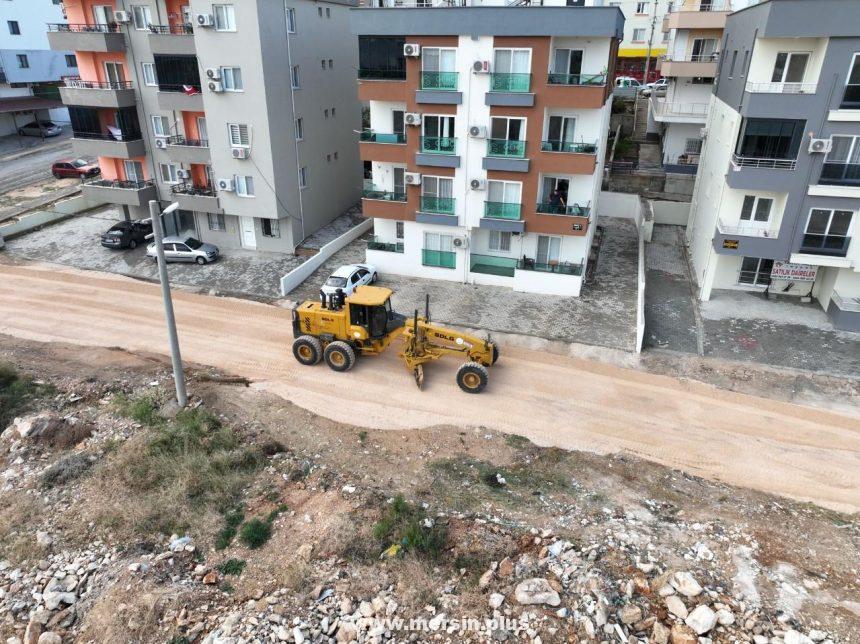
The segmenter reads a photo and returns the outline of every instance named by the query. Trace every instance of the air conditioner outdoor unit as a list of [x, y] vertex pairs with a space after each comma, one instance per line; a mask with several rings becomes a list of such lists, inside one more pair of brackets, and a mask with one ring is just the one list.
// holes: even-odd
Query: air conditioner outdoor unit
[[483, 179], [475, 178], [470, 181], [470, 188], [473, 190], [484, 190], [486, 187], [486, 181]]
[[490, 61], [485, 60], [483, 61], [480, 60], [473, 63], [473, 73], [484, 74], [490, 73]]
[[404, 172], [404, 183], [407, 185], [421, 185], [421, 174], [412, 172]]
[[420, 45], [415, 43], [406, 43], [403, 47], [403, 52], [405, 57], [418, 57], [420, 54]]
[[422, 117], [420, 113], [412, 113], [406, 112], [404, 118], [406, 125], [411, 125], [415, 126], [420, 125], [422, 121]]
[[113, 15], [115, 22], [120, 23], [129, 23], [131, 18], [129, 12], [125, 11], [115, 11]]
[[212, 15], [208, 14], [201, 13], [196, 15], [195, 21], [197, 25], [203, 27], [210, 27], [214, 26], [214, 19]]
[[155, 147], [159, 149], [166, 149], [168, 145], [168, 139], [165, 137], [155, 137]]
[[707, 138], [708, 134], [708, 127], [704, 127], [700, 129], [700, 136], [703, 140]]
[[178, 169], [176, 175], [177, 173], [177, 178], [185, 180], [190, 179], [191, 175], [190, 171], [183, 169]]
[[454, 247], [457, 248], [463, 248], [467, 247], [467, 242], [466, 238], [462, 237], [455, 237], [452, 242]]
[[487, 128], [484, 126], [474, 125], [469, 127], [469, 136], [473, 138], [487, 138]]
[[217, 187], [219, 191], [226, 192], [234, 192], [235, 188], [233, 179], [227, 178], [217, 179]]
[[220, 93], [224, 91], [223, 84], [219, 81], [213, 80], [208, 83], [208, 88], [211, 92]]
[[249, 149], [244, 147], [232, 147], [232, 157], [235, 159], [247, 159], [249, 156]]
[[220, 80], [221, 76], [221, 68], [207, 68], [205, 71], [206, 77], [212, 80]]
[[827, 153], [831, 151], [832, 147], [832, 139], [821, 139], [811, 138], [808, 149], [809, 153]]

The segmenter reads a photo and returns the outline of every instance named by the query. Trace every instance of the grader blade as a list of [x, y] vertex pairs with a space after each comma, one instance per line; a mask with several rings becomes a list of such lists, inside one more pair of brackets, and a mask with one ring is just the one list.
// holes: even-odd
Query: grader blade
[[423, 390], [424, 378], [424, 369], [422, 364], [418, 364], [413, 370], [413, 373], [416, 384], [418, 386], [419, 390]]

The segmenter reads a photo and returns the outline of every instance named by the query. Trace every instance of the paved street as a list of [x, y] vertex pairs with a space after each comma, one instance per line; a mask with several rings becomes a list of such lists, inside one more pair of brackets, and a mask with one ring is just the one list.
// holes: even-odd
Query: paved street
[[70, 142], [71, 130], [67, 127], [62, 136], [46, 139], [44, 143], [33, 137], [23, 137], [27, 153], [22, 155], [21, 150], [11, 138], [18, 139], [18, 137], [5, 137], [0, 147], [0, 193], [49, 179], [51, 175], [50, 169], [53, 162], [59, 159], [73, 156]]

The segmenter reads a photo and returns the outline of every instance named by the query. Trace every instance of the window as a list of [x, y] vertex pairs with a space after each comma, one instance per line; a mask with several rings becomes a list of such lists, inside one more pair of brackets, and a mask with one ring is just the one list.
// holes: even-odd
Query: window
[[145, 63], [141, 63], [143, 80], [146, 86], [157, 86], [157, 79], [156, 75], [155, 64], [146, 62]]
[[368, 36], [358, 36], [359, 52], [359, 78], [370, 78], [405, 79], [406, 75], [406, 60], [403, 54], [404, 37]]
[[231, 4], [225, 4], [221, 5], [213, 5], [214, 18], [216, 31], [236, 31], [235, 12], [235, 7]]
[[17, 54], [16, 57], [19, 68], [24, 69], [29, 68], [29, 62], [27, 54]]
[[287, 13], [287, 25], [289, 33], [296, 33], [296, 14], [294, 8], [288, 8]]
[[761, 119], [750, 118], [745, 120], [742, 126], [742, 131], [738, 143], [737, 154], [742, 157], [761, 159], [796, 160], [805, 128], [805, 121], [799, 120]]
[[152, 117], [153, 131], [155, 136], [164, 137], [168, 136], [170, 132], [170, 125], [169, 120], [166, 116], [153, 115]]
[[212, 213], [208, 213], [208, 224], [209, 230], [216, 231], [226, 231], [225, 215], [221, 214]]
[[542, 149], [550, 151], [570, 151], [575, 148], [571, 147], [575, 140], [576, 119], [574, 117], [560, 116], [550, 116], [547, 122], [547, 133], [543, 144]]
[[744, 50], [743, 60], [742, 65], [741, 72], [741, 76], [744, 77], [745, 76], [748, 62], [749, 50]]
[[860, 109], [860, 53], [855, 53], [852, 60], [842, 101], [841, 107], [847, 109]]
[[860, 136], [837, 136], [831, 137], [832, 149], [827, 155], [824, 162], [819, 183], [834, 185], [860, 185]]
[[743, 257], [737, 283], [747, 285], [766, 286], [770, 284], [771, 280], [770, 276], [773, 266], [773, 260], [753, 257]]
[[333, 69], [333, 59], [328, 59], [328, 65], [329, 69]]
[[228, 133], [231, 146], [236, 147], [249, 147], [250, 143], [249, 126], [246, 124], [228, 124]]
[[647, 2], [643, 1], [638, 1], [640, 2], [636, 2], [636, 14], [646, 14], [646, 12]]
[[561, 237], [540, 235], [539, 234], [536, 257], [536, 263], [540, 265], [558, 264], [560, 253]]
[[398, 240], [404, 240], [404, 221], [395, 221], [395, 238]]
[[144, 181], [144, 176], [142, 163], [138, 161], [124, 160], [123, 164], [125, 177], [127, 181], [137, 182], [140, 181]]
[[771, 82], [778, 83], [802, 83], [803, 81], [806, 68], [810, 55], [809, 53], [781, 52], [777, 55], [772, 75]]
[[752, 195], [745, 195], [740, 216], [740, 221], [766, 223], [769, 221], [773, 203], [773, 200], [769, 198], [763, 198]]
[[453, 250], [453, 235], [430, 232], [424, 232], [424, 245], [422, 255], [422, 264], [426, 265], [452, 269], [455, 268], [456, 256]]
[[19, 22], [14, 20], [8, 20], [7, 23], [10, 35], [20, 35], [20, 29]]
[[318, 7], [318, 16], [321, 17], [322, 17], [323, 14], [321, 13], [323, 12], [322, 7]]
[[718, 40], [710, 38], [698, 38], [693, 40], [693, 44], [691, 54], [691, 62], [706, 62], [715, 61], [717, 57], [717, 50]]
[[632, 40], [635, 42], [644, 42], [646, 37], [646, 30], [643, 28], [637, 28], [633, 30]]
[[729, 72], [729, 78], [732, 78], [734, 75], [738, 52], [738, 50], [733, 50], [732, 55], [731, 62]]
[[221, 70], [221, 81], [225, 91], [243, 91], [244, 88], [243, 83], [241, 69], [238, 67], [223, 67]]
[[132, 5], [131, 10], [133, 23], [135, 30], [148, 30], [152, 22], [151, 14], [149, 6], [141, 5]]
[[488, 248], [493, 251], [505, 252], [509, 252], [511, 248], [511, 233], [494, 230], [490, 230]]
[[167, 164], [161, 163], [159, 166], [159, 171], [161, 179], [164, 183], [173, 184], [179, 183], [179, 180], [177, 172], [178, 169], [176, 165], [171, 163]]
[[300, 117], [295, 120], [295, 135], [297, 141], [303, 140], [303, 119]]
[[291, 85], [294, 90], [300, 88], [299, 66], [297, 65], [291, 67]]
[[700, 138], [687, 138], [685, 144], [685, 148], [684, 150], [685, 154], [693, 154], [697, 155], [701, 154], [703, 144], [703, 140]]
[[306, 188], [308, 185], [308, 173], [306, 167], [301, 167], [299, 170], [299, 188]]
[[276, 238], [280, 237], [279, 221], [274, 219], [261, 219], [262, 231], [263, 236], [267, 237]]
[[324, 109], [324, 118], [327, 119], [329, 118], [329, 111], [326, 107], [326, 109]]
[[324, 71], [326, 68], [326, 61], [327, 60], [323, 59], [321, 61], [321, 66]]
[[581, 74], [584, 50], [580, 50], [564, 48], [555, 49], [553, 60], [553, 73], [558, 74], [564, 74], [578, 76]]
[[487, 201], [492, 204], [514, 204], [519, 205], [521, 202], [521, 183], [495, 180], [489, 180], [487, 187]]
[[325, 10], [326, 14], [326, 17], [329, 18], [331, 17], [331, 12], [330, 8], [327, 7]]
[[453, 200], [453, 178], [437, 177], [424, 175], [422, 178], [422, 185], [421, 196], [432, 198], [439, 200]]
[[253, 176], [234, 175], [235, 188], [235, 192], [238, 196], [245, 197], [252, 197], [255, 195]]
[[845, 256], [849, 239], [848, 234], [851, 227], [853, 211], [847, 210], [811, 209], [801, 247], [801, 252], [809, 252], [841, 256]]
[[430, 115], [422, 117], [422, 130], [423, 136], [421, 149], [425, 151], [455, 153], [455, 148], [454, 132], [455, 130], [455, 120], [454, 116], [443, 116]]
[[494, 65], [492, 70], [494, 74], [526, 74], [530, 73], [531, 53], [531, 49], [495, 49], [494, 54]]
[[421, 69], [420, 88], [427, 89], [455, 90], [458, 85], [456, 70], [456, 48], [422, 48], [421, 55]]
[[491, 139], [520, 141], [524, 140], [525, 130], [525, 119], [521, 118], [503, 117], [493, 117], [491, 120], [491, 130], [490, 135]]
[[334, 117], [336, 116], [336, 109], [337, 108], [333, 107], [331, 109], [331, 116]]
[[326, 159], [330, 164], [331, 160], [331, 155], [330, 153], [326, 155]]
[[76, 56], [73, 54], [66, 54], [65, 57], [66, 66], [70, 68], [77, 68], [77, 63]]

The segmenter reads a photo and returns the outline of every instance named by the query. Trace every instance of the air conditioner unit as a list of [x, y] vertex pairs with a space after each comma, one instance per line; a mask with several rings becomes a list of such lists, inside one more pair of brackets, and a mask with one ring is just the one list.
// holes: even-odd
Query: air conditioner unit
[[422, 117], [420, 113], [412, 113], [406, 112], [404, 118], [406, 125], [411, 125], [415, 126], [420, 125], [422, 121]]
[[832, 139], [820, 139], [812, 138], [810, 140], [808, 149], [809, 153], [827, 153], [831, 151], [832, 147]]
[[483, 61], [480, 60], [473, 62], [473, 73], [484, 74], [490, 73], [490, 61], [484, 60]]
[[421, 174], [412, 172], [404, 172], [404, 183], [407, 185], [421, 185]]
[[168, 141], [167, 137], [155, 137], [155, 147], [159, 149], [166, 149], [168, 145]]
[[703, 140], [707, 138], [708, 134], [708, 127], [704, 127], [700, 129], [700, 136]]
[[470, 181], [470, 188], [473, 190], [484, 190], [486, 187], [486, 181], [483, 179], [475, 178]]
[[420, 56], [420, 45], [415, 43], [406, 43], [403, 47], [403, 52], [405, 57], [416, 57]]
[[229, 178], [223, 178], [217, 180], [217, 187], [219, 191], [224, 192], [234, 192], [235, 188], [233, 179]]
[[208, 89], [212, 92], [216, 93], [220, 93], [224, 91], [223, 85], [221, 81], [213, 80], [208, 82]]
[[184, 180], [190, 179], [191, 178], [191, 174], [189, 170], [182, 169], [178, 169], [176, 173], [177, 177], [178, 178]]
[[120, 23], [129, 23], [131, 19], [129, 12], [125, 11], [115, 11], [113, 15], [115, 22]]
[[249, 149], [244, 147], [232, 147], [232, 157], [235, 159], [246, 159], [250, 156], [249, 153]]
[[203, 27], [210, 27], [214, 26], [214, 19], [212, 15], [208, 14], [201, 13], [196, 15], [195, 20], [197, 25]]
[[487, 128], [484, 126], [474, 125], [469, 127], [469, 136], [473, 138], [487, 138]]
[[462, 237], [455, 237], [452, 242], [453, 246], [456, 248], [467, 248], [467, 242], [466, 238]]
[[221, 68], [207, 68], [205, 71], [206, 77], [212, 80], [220, 80], [221, 76]]

